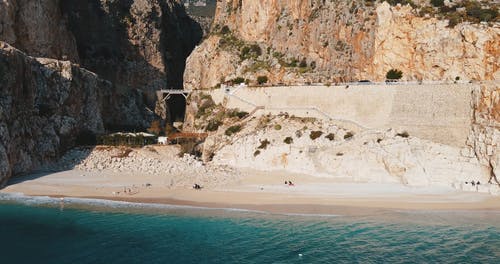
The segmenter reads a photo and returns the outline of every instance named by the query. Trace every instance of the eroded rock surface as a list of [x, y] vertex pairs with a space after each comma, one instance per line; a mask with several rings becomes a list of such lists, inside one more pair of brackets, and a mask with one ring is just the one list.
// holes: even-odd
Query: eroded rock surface
[[211, 88], [222, 82], [241, 77], [256, 83], [257, 76], [267, 76], [270, 83], [329, 83], [361, 80], [384, 81], [389, 69], [398, 69], [402, 71], [404, 80], [463, 80], [491, 80], [500, 78], [500, 26], [495, 22], [490, 25], [462, 23], [452, 27], [448, 27], [448, 21], [435, 18], [418, 16], [410, 6], [391, 6], [385, 2], [374, 4], [370, 1], [249, 0], [227, 0], [218, 2], [212, 34], [188, 58], [184, 79], [186, 88]]
[[474, 100], [472, 103], [474, 107], [474, 111], [473, 115], [474, 121], [471, 128], [471, 133], [468, 140], [468, 145], [472, 148], [465, 153], [469, 156], [475, 155], [481, 163], [489, 167], [490, 171], [490, 177], [489, 181], [500, 184], [500, 98], [500, 82], [485, 82], [478, 88], [474, 90], [473, 94]]
[[142, 109], [142, 95], [131, 92], [123, 92], [110, 82], [101, 79], [95, 74], [67, 61], [41, 58], [33, 58], [5, 43], [0, 41], [0, 184], [4, 185], [11, 175], [26, 173], [58, 157], [66, 150], [78, 143], [85, 143], [88, 136], [92, 134], [103, 133], [106, 127], [118, 125], [140, 127], [144, 127], [146, 118]]
[[76, 43], [72, 33], [68, 30], [67, 23], [59, 7], [59, 0], [31, 1], [33, 0], [0, 0], [0, 40], [4, 41], [21, 50], [35, 57], [45, 57], [68, 60], [75, 62], [79, 61]]
[[70, 30], [75, 37], [81, 62], [84, 67], [121, 86], [137, 88], [147, 92], [151, 106], [154, 99], [154, 90], [170, 88], [181, 89], [185, 60], [202, 36], [202, 28], [186, 14], [183, 5], [176, 1], [145, 0], [123, 1], [116, 0], [106, 1], [91, 1], [69, 0], [61, 2], [62, 12], [68, 16]]

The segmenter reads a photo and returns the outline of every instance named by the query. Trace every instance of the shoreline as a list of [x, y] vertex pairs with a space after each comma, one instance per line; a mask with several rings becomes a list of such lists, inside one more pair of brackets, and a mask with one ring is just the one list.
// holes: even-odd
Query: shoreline
[[[276, 193], [250, 193], [226, 192], [207, 190], [174, 190], [167, 196], [163, 197], [143, 196], [139, 197], [129, 196], [81, 195], [72, 195], [57, 193], [35, 193], [0, 191], [0, 194], [14, 195], [19, 194], [25, 197], [37, 198], [41, 197], [82, 199], [82, 204], [92, 205], [92, 201], [98, 199], [106, 207], [106, 202], [121, 202], [132, 203], [135, 207], [166, 206], [228, 210], [244, 210], [277, 214], [333, 215], [371, 215], [391, 211], [405, 211], [440, 212], [446, 211], [461, 212], [476, 212], [485, 211], [495, 213], [500, 213], [500, 201], [498, 197], [479, 194], [480, 199], [468, 202], [460, 199], [450, 203], [450, 195], [402, 195], [398, 197], [353, 197], [349, 198], [333, 197], [321, 197], [293, 196]], [[466, 197], [473, 197], [475, 194], [457, 193]]]
[[[235, 212], [244, 212], [277, 215], [318, 216], [382, 216], [386, 213], [390, 212], [437, 213], [475, 213], [500, 214], [500, 207], [474, 207], [475, 203], [466, 204], [462, 203], [458, 204], [443, 203], [430, 205], [429, 203], [416, 203], [409, 207], [391, 206], [377, 207], [365, 202], [363, 203], [347, 205], [339, 203], [333, 204], [264, 204], [260, 205], [256, 204], [241, 204], [201, 202], [163, 198], [138, 198], [91, 196], [75, 196], [53, 195], [28, 195], [20, 193], [12, 193], [0, 192], [0, 194], [8, 195], [10, 199], [3, 199], [6, 197], [0, 197], [0, 201], [7, 201], [18, 203], [32, 199], [45, 198], [53, 199], [50, 201], [40, 201], [38, 205], [44, 205], [48, 204], [61, 206], [59, 198], [69, 198], [70, 203], [62, 205], [77, 209], [82, 208], [86, 209], [91, 208], [114, 209], [113, 211], [123, 212], [121, 209], [125, 208], [148, 212], [157, 208], [168, 209], [195, 210], [209, 210]], [[405, 203], [398, 203], [398, 205], [405, 205]], [[347, 203], [353, 200], [345, 201]]]
[[[351, 182], [337, 178], [325, 178], [302, 174], [294, 174], [283, 171], [270, 172], [245, 169], [238, 170], [239, 176], [229, 181], [225, 181], [223, 176], [215, 174], [209, 176], [213, 185], [197, 190], [192, 189], [192, 184], [199, 178], [188, 178], [183, 174], [179, 176], [171, 175], [183, 180], [172, 185], [172, 177], [159, 175], [118, 173], [111, 171], [85, 171], [74, 169], [52, 173], [40, 173], [14, 178], [4, 189], [0, 190], [0, 194], [19, 194], [36, 197], [98, 199], [106, 201], [128, 202], [138, 204], [184, 206], [217, 209], [247, 210], [283, 214], [340, 215], [361, 215], [400, 210], [423, 211], [485, 211], [500, 212], [500, 197], [484, 193], [464, 191], [442, 186], [412, 187], [398, 183]], [[284, 185], [286, 180], [295, 182], [294, 186]], [[132, 194], [126, 190], [133, 190]]]

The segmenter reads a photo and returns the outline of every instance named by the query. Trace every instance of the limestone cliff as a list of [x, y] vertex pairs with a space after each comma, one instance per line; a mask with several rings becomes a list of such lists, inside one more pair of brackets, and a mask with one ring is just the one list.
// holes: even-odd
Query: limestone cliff
[[67, 23], [59, 7], [59, 0], [38, 1], [26, 0], [0, 0], [0, 40], [4, 41], [33, 56], [60, 59], [66, 59], [77, 63], [79, 59], [76, 44], [73, 36], [67, 27]]
[[62, 12], [68, 16], [70, 30], [75, 36], [79, 54], [83, 66], [101, 76], [122, 86], [133, 87], [149, 92], [151, 98], [154, 94], [152, 91], [159, 89], [172, 88], [182, 88], [182, 79], [185, 60], [194, 47], [202, 37], [202, 28], [186, 14], [183, 6], [177, 1], [172, 0], [166, 1], [155, 0], [151, 1], [142, 0], [126, 1], [112, 0], [90, 1], [69, 0], [61, 2]]
[[450, 28], [448, 21], [432, 17], [419, 16], [411, 6], [391, 6], [386, 2], [364, 1], [258, 0], [226, 0], [218, 2], [212, 33], [188, 58], [184, 79], [186, 88], [207, 88], [215, 86], [219, 83], [241, 77], [256, 82], [256, 76], [268, 76], [270, 83], [326, 83], [368, 79], [374, 81], [383, 81], [388, 70], [393, 68], [402, 70], [404, 80], [454, 80], [458, 77], [462, 80], [491, 80], [500, 78], [500, 27], [497, 21], [489, 25], [462, 23]]
[[95, 74], [67, 61], [31, 57], [3, 42], [0, 42], [0, 185], [4, 185], [11, 175], [26, 173], [58, 157], [62, 152], [78, 143], [84, 144], [87, 137], [97, 133], [102, 133], [106, 127], [119, 125], [144, 126], [144, 120], [140, 94], [120, 91], [117, 86], [99, 78]]
[[476, 156], [482, 164], [488, 166], [490, 169], [490, 181], [500, 184], [500, 98], [500, 83], [496, 82], [492, 83], [483, 83], [480, 87], [474, 90], [473, 95], [474, 101], [472, 102], [474, 110], [473, 117], [474, 122], [473, 122], [470, 135], [468, 141], [468, 143], [471, 148], [471, 153], [468, 153], [469, 156]]
[[175, 0], [63, 0], [32, 1], [28, 0], [0, 0], [0, 39], [33, 56], [69, 60], [90, 70], [126, 89], [141, 89], [147, 93], [150, 106], [154, 105], [154, 89], [182, 88], [185, 60], [197, 43], [201, 40], [203, 32], [199, 24], [187, 15], [182, 4]]

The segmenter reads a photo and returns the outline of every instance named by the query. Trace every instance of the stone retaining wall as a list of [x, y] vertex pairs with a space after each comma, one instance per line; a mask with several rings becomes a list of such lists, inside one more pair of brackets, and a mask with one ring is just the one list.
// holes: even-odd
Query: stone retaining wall
[[237, 108], [250, 112], [258, 106], [264, 106], [265, 109], [257, 111], [256, 115], [285, 112], [291, 115], [324, 118], [331, 118], [358, 124], [364, 128], [381, 130], [393, 128], [399, 131], [406, 131], [411, 135], [441, 143], [460, 147], [464, 147], [471, 129], [472, 115], [472, 92], [478, 84], [446, 84], [416, 85], [344, 85], [340, 86], [246, 87], [235, 89], [220, 89], [209, 91], [216, 103], [222, 103], [229, 108]]

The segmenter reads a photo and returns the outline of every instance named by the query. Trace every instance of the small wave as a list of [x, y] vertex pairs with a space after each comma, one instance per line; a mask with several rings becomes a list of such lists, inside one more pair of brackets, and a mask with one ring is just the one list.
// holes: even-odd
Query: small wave
[[263, 211], [247, 209], [216, 207], [208, 207], [184, 205], [165, 204], [153, 203], [145, 203], [121, 201], [91, 198], [84, 198], [66, 197], [62, 198], [45, 196], [31, 196], [20, 193], [0, 193], [0, 201], [18, 203], [30, 206], [41, 206], [45, 205], [60, 206], [62, 200], [64, 202], [64, 206], [70, 208], [73, 206], [87, 206], [93, 208], [97, 208], [126, 209], [140, 209], [149, 210], [153, 209], [162, 210], [170, 210], [174, 209], [189, 210], [222, 211], [244, 213], [264, 214], [268, 214], [267, 212]]
[[327, 218], [340, 217], [343, 215], [333, 214], [320, 214], [296, 213], [282, 213], [281, 215], [289, 216], [293, 216], [310, 217], [322, 217]]

